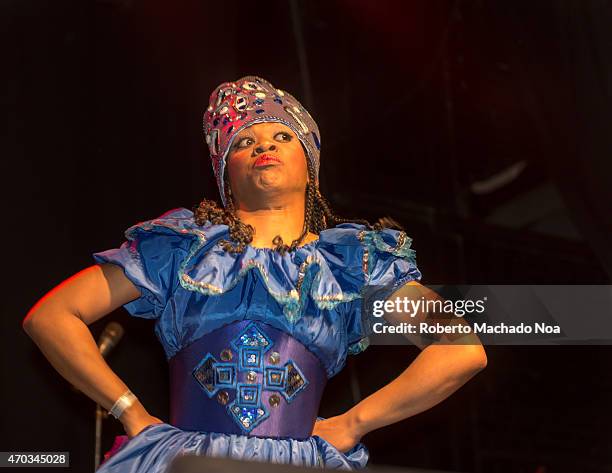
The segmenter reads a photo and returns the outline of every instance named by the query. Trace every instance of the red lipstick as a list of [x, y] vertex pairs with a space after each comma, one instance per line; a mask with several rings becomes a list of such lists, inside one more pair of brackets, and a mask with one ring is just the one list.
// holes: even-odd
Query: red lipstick
[[260, 167], [264, 166], [277, 164], [281, 162], [278, 158], [272, 155], [268, 154], [263, 154], [257, 158], [254, 164], [254, 167]]

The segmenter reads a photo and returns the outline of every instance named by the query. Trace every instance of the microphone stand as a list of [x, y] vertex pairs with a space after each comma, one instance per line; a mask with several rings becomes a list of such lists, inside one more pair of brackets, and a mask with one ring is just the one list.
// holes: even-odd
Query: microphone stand
[[[105, 328], [98, 341], [98, 347], [103, 358], [105, 358], [123, 336], [124, 330], [122, 326], [116, 322], [110, 322]], [[94, 472], [97, 470], [100, 464], [101, 451], [102, 421], [108, 417], [108, 413], [96, 402], [95, 421], [95, 437], [94, 460]]]
[[101, 448], [102, 422], [104, 418], [105, 419], [109, 416], [104, 409], [98, 404], [96, 404], [95, 423], [95, 459], [94, 472], [97, 470], [100, 464]]

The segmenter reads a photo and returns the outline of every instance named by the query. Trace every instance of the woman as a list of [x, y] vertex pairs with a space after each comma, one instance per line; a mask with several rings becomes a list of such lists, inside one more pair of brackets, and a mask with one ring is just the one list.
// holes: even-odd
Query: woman
[[[177, 454], [192, 453], [341, 469], [363, 469], [369, 456], [359, 439], [368, 432], [406, 418], [431, 407], [455, 391], [487, 363], [480, 344], [457, 346], [430, 344], [399, 377], [345, 413], [325, 420], [316, 417], [325, 382], [343, 368], [347, 356], [364, 350], [370, 330], [368, 318], [360, 315], [365, 286], [383, 286], [399, 295], [412, 288], [431, 296], [417, 281], [421, 278], [408, 237], [402, 232], [361, 221], [349, 222], [334, 216], [318, 188], [320, 138], [316, 122], [294, 97], [255, 75], [216, 87], [204, 117], [204, 129], [224, 209], [205, 199], [195, 211], [177, 209], [128, 229], [123, 246], [94, 255], [97, 264], [79, 273], [46, 295], [24, 319], [24, 327], [56, 369], [68, 380], [115, 416], [123, 425], [128, 436], [98, 471], [103, 472], [162, 472]], [[156, 319], [156, 332], [169, 360], [171, 384], [171, 418], [168, 424], [151, 415], [102, 359], [87, 326], [122, 305], [134, 316]], [[401, 314], [389, 314], [390, 321]]]

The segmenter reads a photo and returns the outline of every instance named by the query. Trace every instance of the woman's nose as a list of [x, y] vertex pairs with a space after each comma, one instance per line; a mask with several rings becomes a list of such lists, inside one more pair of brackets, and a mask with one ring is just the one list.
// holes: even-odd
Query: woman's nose
[[255, 149], [256, 154], [260, 154], [267, 150], [274, 150], [276, 149], [276, 145], [272, 143], [266, 148], [266, 147], [262, 145], [258, 145]]

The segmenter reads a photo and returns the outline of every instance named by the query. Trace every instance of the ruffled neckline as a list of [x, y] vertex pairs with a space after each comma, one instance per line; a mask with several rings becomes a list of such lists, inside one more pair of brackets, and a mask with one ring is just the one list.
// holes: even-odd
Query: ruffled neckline
[[[299, 246], [297, 247], [295, 251], [305, 248], [307, 249], [311, 247], [316, 247], [318, 242], [320, 241], [320, 238], [317, 238], [317, 239]], [[245, 245], [248, 247], [254, 250], [262, 250], [270, 252], [274, 252], [277, 251], [273, 248], [265, 247], [256, 247], [249, 244], [250, 245]]]
[[[282, 255], [272, 248], [258, 247], [247, 245], [242, 253], [233, 254], [224, 250], [218, 243], [220, 239], [229, 239], [229, 226], [208, 224], [201, 226], [196, 225], [191, 210], [180, 208], [167, 212], [159, 218], [135, 225], [126, 231], [126, 238], [135, 240], [140, 232], [150, 232], [184, 236], [193, 240], [185, 257], [179, 267], [178, 276], [180, 284], [184, 289], [210, 296], [220, 296], [231, 290], [249, 274], [254, 273], [266, 288], [268, 293], [278, 302], [289, 322], [295, 323], [303, 313], [308, 299], [312, 300], [319, 309], [331, 309], [340, 304], [360, 298], [363, 286], [369, 280], [368, 261], [378, 251], [387, 251], [399, 256], [414, 256], [409, 248], [411, 239], [402, 232], [387, 229], [380, 231], [369, 230], [362, 224], [346, 223], [321, 231], [319, 238]], [[398, 243], [398, 245], [388, 245], [383, 236], [389, 241]]]

